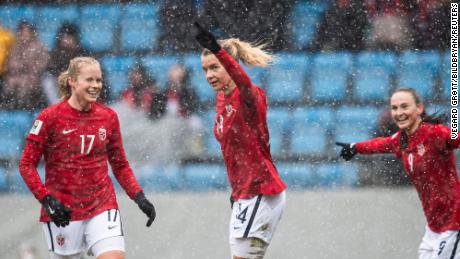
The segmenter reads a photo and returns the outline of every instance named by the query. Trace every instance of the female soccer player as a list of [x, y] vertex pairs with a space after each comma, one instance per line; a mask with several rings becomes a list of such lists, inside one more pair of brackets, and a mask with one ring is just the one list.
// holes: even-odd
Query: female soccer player
[[[39, 114], [28, 136], [19, 167], [22, 177], [33, 194], [43, 205], [40, 219], [52, 258], [80, 258], [83, 249], [98, 259], [124, 258], [124, 240], [121, 219], [112, 182], [108, 174], [107, 160], [110, 163], [115, 177], [129, 196], [149, 218], [147, 226], [152, 223], [156, 215], [154, 207], [146, 198], [133, 174], [124, 152], [117, 113], [95, 101], [102, 90], [102, 74], [99, 62], [92, 57], [78, 57], [71, 60], [68, 69], [59, 76], [59, 84], [62, 100], [58, 103], [47, 108]], [[44, 158], [46, 175], [43, 185], [36, 168], [43, 154]]]
[[245, 258], [263, 258], [271, 239], [280, 219], [285, 206], [285, 185], [280, 178], [271, 156], [269, 148], [269, 137], [266, 118], [267, 108], [266, 97], [264, 91], [253, 84], [248, 76], [236, 60], [241, 61], [249, 65], [265, 66], [272, 60], [272, 56], [263, 50], [261, 46], [254, 46], [248, 43], [233, 38], [217, 41], [212, 33], [202, 28], [199, 24], [195, 23], [198, 30], [196, 38], [204, 49], [201, 55], [202, 67], [207, 81], [217, 93], [216, 112], [214, 131], [216, 138], [220, 143], [232, 191], [231, 197], [234, 202], [232, 206], [232, 213], [229, 226], [231, 251], [234, 259]]
[[399, 128], [398, 132], [389, 137], [381, 137], [352, 144], [336, 143], [342, 147], [340, 156], [348, 161], [356, 154], [393, 153], [397, 156], [402, 157], [404, 169], [411, 179], [418, 193], [427, 221], [426, 231], [418, 250], [420, 259], [459, 259], [460, 219], [460, 185], [455, 164], [453, 149], [458, 148], [460, 140], [450, 138], [450, 128], [440, 124], [443, 118], [426, 115], [422, 101], [414, 89], [410, 88], [400, 88], [391, 95], [391, 112], [392, 118]]

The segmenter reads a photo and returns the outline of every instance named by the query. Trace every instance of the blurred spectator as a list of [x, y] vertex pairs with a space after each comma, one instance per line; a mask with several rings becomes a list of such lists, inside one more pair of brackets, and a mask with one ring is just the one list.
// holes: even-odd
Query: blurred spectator
[[368, 25], [368, 20], [363, 0], [336, 0], [332, 7], [326, 11], [319, 27], [315, 38], [312, 43], [310, 48], [314, 51], [325, 50], [360, 50], [364, 48], [365, 31]]
[[74, 24], [68, 22], [64, 22], [58, 31], [56, 39], [56, 46], [51, 52], [46, 76], [43, 79], [43, 85], [48, 104], [56, 103], [59, 99], [59, 96], [57, 84], [57, 78], [61, 72], [66, 70], [69, 63], [72, 58], [80, 56], [86, 56], [88, 53], [81, 45], [79, 28]]
[[412, 47], [414, 43], [414, 33], [410, 25], [411, 18], [413, 15], [415, 5], [417, 0], [367, 0], [367, 7], [371, 25], [370, 31], [371, 35], [369, 44], [371, 48], [390, 50], [396, 50], [398, 51]]
[[423, 49], [448, 49], [450, 46], [450, 1], [446, 0], [419, 0], [417, 4], [417, 12], [414, 21], [414, 30], [416, 31], [417, 35], [415, 43], [415, 47]]
[[202, 152], [202, 136], [203, 126], [200, 117], [196, 114], [199, 108], [198, 97], [190, 83], [190, 72], [186, 67], [181, 64], [176, 64], [170, 67], [168, 74], [168, 80], [165, 94], [167, 97], [167, 103], [166, 110], [168, 115], [179, 118], [183, 120], [183, 132], [184, 130], [183, 141], [187, 152], [186, 156], [196, 156]]
[[51, 52], [51, 57], [50, 62], [48, 66], [48, 71], [54, 76], [58, 76], [62, 72], [66, 70], [70, 60], [75, 57], [88, 55], [88, 51], [84, 49], [81, 43], [80, 36], [80, 31], [77, 25], [73, 24], [74, 23], [64, 22], [60, 28], [57, 34], [56, 40], [56, 44], [55, 48]]
[[126, 151], [131, 163], [136, 167], [147, 165], [161, 165], [181, 163], [185, 159], [201, 154], [201, 132], [202, 128], [200, 119], [194, 114], [198, 106], [196, 96], [188, 82], [188, 72], [182, 65], [174, 65], [168, 75], [169, 80], [168, 87], [163, 92], [159, 92], [154, 80], [148, 74], [143, 66], [139, 65], [130, 71], [130, 85], [122, 94], [121, 101], [112, 105], [119, 115], [120, 122], [124, 129], [122, 133]]
[[7, 60], [9, 56], [11, 48], [15, 42], [15, 37], [14, 33], [10, 31], [3, 27], [0, 22], [0, 92], [2, 92], [3, 84], [3, 78], [6, 72], [7, 64]]
[[18, 26], [17, 35], [17, 42], [12, 48], [10, 56], [7, 63], [7, 73], [5, 77], [5, 82], [2, 94], [3, 100], [2, 104], [5, 108], [14, 109], [22, 109], [35, 111], [36, 109], [40, 109], [46, 107], [46, 101], [41, 84], [41, 78], [45, 70], [49, 60], [49, 54], [47, 49], [43, 43], [39, 40], [35, 27], [30, 23], [26, 21], [22, 21]]
[[267, 41], [272, 50], [285, 50], [289, 45], [289, 36], [287, 36], [289, 31], [286, 27], [289, 15], [290, 8], [295, 1], [291, 0], [271, 0], [263, 1], [262, 5], [259, 0], [204, 0], [204, 11], [202, 19], [204, 27], [212, 28], [210, 25], [218, 25], [213, 29], [218, 37], [237, 37], [252, 42]]
[[184, 66], [179, 64], [174, 64], [170, 69], [168, 73], [168, 80], [165, 94], [167, 97], [167, 109], [168, 113], [174, 114], [180, 116], [184, 118], [190, 118], [193, 114], [197, 112], [199, 103], [198, 98], [195, 92], [190, 83], [190, 73]]
[[[121, 94], [119, 101], [112, 104], [111, 107], [118, 113], [120, 122], [123, 129], [122, 134], [125, 150], [132, 167], [135, 169], [147, 165], [169, 164], [173, 162], [175, 158], [171, 156], [171, 152], [165, 142], [163, 136], [168, 134], [167, 129], [162, 129], [157, 120], [161, 118], [164, 113], [166, 101], [166, 97], [161, 97], [154, 79], [148, 75], [145, 68], [142, 65], [138, 64], [129, 71], [129, 85]], [[158, 109], [153, 116], [151, 112], [153, 107], [163, 107]]]
[[192, 22], [196, 20], [197, 14], [197, 10], [194, 1], [171, 0], [169, 1], [163, 1], [159, 10], [160, 19], [161, 33], [158, 45], [159, 51], [163, 52], [172, 53], [183, 52], [195, 50], [196, 46], [193, 37], [185, 37], [183, 36], [189, 34]]
[[162, 93], [160, 93], [157, 85], [155, 79], [151, 78], [146, 71], [145, 67], [141, 65], [137, 65], [130, 71], [129, 76], [130, 84], [126, 90], [122, 94], [122, 100], [131, 108], [140, 110], [144, 112], [150, 119], [155, 120], [160, 118], [164, 115], [166, 103], [166, 96]]

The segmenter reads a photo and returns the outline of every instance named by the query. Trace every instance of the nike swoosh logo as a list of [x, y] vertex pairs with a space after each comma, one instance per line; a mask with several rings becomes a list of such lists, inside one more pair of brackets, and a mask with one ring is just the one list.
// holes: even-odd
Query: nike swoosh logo
[[115, 226], [108, 226], [109, 231], [110, 230], [117, 227], [117, 225], [113, 225]]
[[76, 130], [77, 129], [71, 129], [67, 130], [65, 129], [61, 132], [65, 135], [66, 134], [68, 134]]

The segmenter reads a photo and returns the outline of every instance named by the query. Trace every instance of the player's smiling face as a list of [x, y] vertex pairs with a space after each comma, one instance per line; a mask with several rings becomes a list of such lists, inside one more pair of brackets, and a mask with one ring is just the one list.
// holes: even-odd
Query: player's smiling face
[[410, 134], [414, 132], [420, 124], [421, 120], [421, 115], [424, 109], [422, 104], [417, 104], [414, 97], [411, 93], [405, 91], [401, 91], [393, 94], [390, 101], [391, 105], [391, 114], [394, 121], [400, 129], [405, 130]]
[[202, 67], [205, 74], [206, 79], [211, 86], [215, 91], [223, 91], [226, 95], [234, 89], [234, 84], [230, 76], [215, 56], [215, 55], [210, 54], [208, 55], [201, 56]]
[[69, 81], [72, 90], [72, 94], [71, 98], [78, 102], [83, 110], [86, 110], [91, 103], [96, 101], [100, 94], [102, 89], [102, 73], [99, 64], [82, 64], [80, 68], [79, 67], [79, 72], [76, 78], [70, 78]]

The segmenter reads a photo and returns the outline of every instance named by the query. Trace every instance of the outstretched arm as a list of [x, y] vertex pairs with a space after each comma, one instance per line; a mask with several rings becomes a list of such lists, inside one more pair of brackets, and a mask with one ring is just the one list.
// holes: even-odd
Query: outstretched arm
[[363, 154], [387, 153], [393, 153], [395, 152], [395, 148], [397, 145], [397, 139], [395, 134], [394, 136], [388, 137], [380, 137], [356, 143], [355, 146], [358, 153]]
[[451, 135], [451, 129], [448, 127], [444, 125], [439, 124], [434, 128], [433, 137], [434, 139], [435, 137], [435, 142], [434, 142], [439, 149], [458, 149], [460, 145], [460, 137], [455, 138], [453, 139]]
[[393, 153], [395, 150], [395, 140], [391, 137], [380, 137], [357, 143], [347, 143], [337, 142], [335, 143], [343, 148], [340, 153], [340, 157], [341, 157], [347, 161], [351, 160], [355, 155], [359, 153], [363, 154], [386, 153]]

